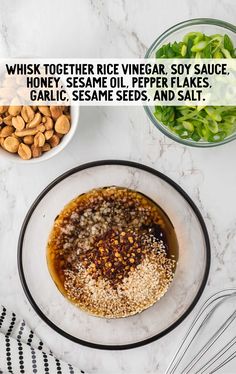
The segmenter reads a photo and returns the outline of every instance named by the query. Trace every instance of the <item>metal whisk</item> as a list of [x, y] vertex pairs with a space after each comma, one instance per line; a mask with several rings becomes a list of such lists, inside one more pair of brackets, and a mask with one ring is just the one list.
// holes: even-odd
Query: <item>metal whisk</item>
[[[179, 348], [167, 369], [166, 374], [211, 374], [216, 372], [222, 368], [236, 357], [236, 289], [228, 289], [219, 292], [210, 297], [203, 305], [199, 312], [192, 323]], [[236, 373], [236, 363], [235, 361], [233, 373]], [[224, 371], [224, 374], [229, 374], [229, 371]]]

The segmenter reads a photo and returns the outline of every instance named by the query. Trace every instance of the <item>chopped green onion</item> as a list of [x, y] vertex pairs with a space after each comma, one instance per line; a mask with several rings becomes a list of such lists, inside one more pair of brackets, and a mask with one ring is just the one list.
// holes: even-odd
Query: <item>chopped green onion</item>
[[191, 49], [192, 52], [197, 52], [201, 51], [207, 47], [207, 42], [205, 41], [200, 41], [200, 42], [194, 45], [193, 46]]
[[[218, 142], [223, 140], [236, 131], [236, 107], [230, 106], [225, 107], [207, 106], [155, 106], [154, 117], [161, 122], [180, 137], [184, 139], [191, 139], [196, 142], [203, 140], [210, 142]], [[224, 35], [216, 34], [208, 36], [200, 32], [190, 32], [184, 36], [181, 42], [168, 43], [156, 51], [156, 58], [232, 58], [236, 58], [236, 50], [231, 39], [228, 35]]]

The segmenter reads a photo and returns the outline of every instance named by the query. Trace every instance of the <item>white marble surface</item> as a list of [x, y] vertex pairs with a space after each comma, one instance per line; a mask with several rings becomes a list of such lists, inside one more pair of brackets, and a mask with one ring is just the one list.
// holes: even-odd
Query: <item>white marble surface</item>
[[[1, 157], [0, 166], [0, 302], [19, 312], [47, 343], [56, 354], [90, 373], [97, 374], [144, 374], [149, 373], [162, 374], [188, 324], [189, 319], [173, 332], [159, 341], [144, 347], [129, 351], [117, 352], [107, 352], [94, 350], [71, 343], [56, 334], [39, 319], [30, 306], [22, 290], [17, 272], [16, 249], [19, 230], [23, 219], [32, 202], [41, 190], [54, 178], [70, 168], [91, 160], [114, 158], [134, 160], [151, 166], [165, 173], [179, 183], [191, 196], [204, 215], [208, 227], [212, 245], [212, 264], [210, 276], [203, 298], [217, 290], [231, 286], [236, 286], [235, 272], [236, 254], [236, 209], [235, 198], [236, 170], [235, 166], [236, 142], [212, 149], [194, 149], [181, 146], [162, 136], [148, 121], [142, 108], [82, 108], [77, 135], [67, 149], [54, 159], [44, 163], [30, 166], [9, 164]], [[210, 17], [219, 18], [234, 23], [236, 15], [235, 0], [138, 0], [66, 0], [0, 0], [0, 44], [2, 56], [81, 57], [135, 57], [143, 55], [156, 36], [170, 26], [182, 20], [195, 17]], [[229, 369], [225, 369], [224, 374], [235, 372], [236, 362]]]

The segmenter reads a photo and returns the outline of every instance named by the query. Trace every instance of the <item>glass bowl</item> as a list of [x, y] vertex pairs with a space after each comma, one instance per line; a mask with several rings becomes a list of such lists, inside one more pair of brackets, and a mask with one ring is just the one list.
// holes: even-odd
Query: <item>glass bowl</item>
[[[182, 22], [175, 25], [167, 30], [156, 39], [150, 47], [146, 53], [145, 58], [155, 58], [155, 54], [156, 50], [164, 44], [171, 42], [177, 41], [177, 42], [182, 40], [183, 36], [189, 32], [195, 31], [204, 33], [208, 35], [219, 33], [223, 35], [227, 33], [230, 37], [236, 46], [236, 27], [226, 22], [220, 20], [208, 18], [200, 18], [198, 19], [193, 19]], [[195, 141], [191, 139], [183, 139], [179, 137], [166, 126], [156, 119], [154, 115], [154, 106], [143, 106], [148, 116], [151, 121], [163, 134], [167, 136], [173, 140], [185, 145], [197, 147], [212, 147], [224, 144], [236, 139], [236, 132], [227, 137], [223, 140], [215, 143], [211, 142], [203, 141]]]
[[[21, 230], [18, 247], [18, 265], [21, 281], [28, 300], [41, 318], [56, 331], [65, 337], [73, 341], [93, 348], [110, 349], [125, 349], [140, 346], [156, 340], [169, 332], [179, 325], [195, 306], [203, 291], [208, 277], [210, 262], [210, 246], [207, 230], [200, 212], [187, 194], [173, 181], [159, 172], [146, 166], [126, 161], [118, 161], [112, 160], [95, 162], [83, 165], [70, 170], [53, 181], [38, 197], [31, 207], [26, 217]], [[175, 229], [179, 246], [179, 258], [173, 282], [165, 295], [151, 307], [141, 313], [130, 317], [114, 319], [107, 319], [92, 316], [81, 310], [67, 300], [58, 290], [49, 273], [46, 258], [46, 247], [49, 233], [53, 225], [55, 218], [67, 203], [77, 196], [92, 189], [105, 186], [117, 186], [129, 188], [141, 192], [158, 204], [166, 213], [170, 219]]]

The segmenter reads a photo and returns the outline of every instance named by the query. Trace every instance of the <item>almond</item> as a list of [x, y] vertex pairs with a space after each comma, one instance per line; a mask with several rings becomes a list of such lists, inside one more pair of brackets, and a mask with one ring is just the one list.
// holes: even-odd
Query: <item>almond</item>
[[49, 151], [51, 148], [50, 144], [49, 143], [45, 143], [43, 147], [42, 146], [42, 151], [45, 152]]
[[36, 158], [41, 156], [42, 154], [42, 149], [39, 147], [35, 147], [35, 145], [32, 145], [31, 148], [33, 158]]
[[14, 132], [14, 130], [13, 126], [5, 126], [0, 132], [0, 137], [4, 138], [9, 136], [13, 134], [12, 133]]
[[27, 135], [29, 136], [25, 136], [23, 139], [23, 142], [27, 145], [32, 145], [34, 142], [34, 136]]
[[60, 133], [61, 134], [67, 134], [69, 132], [70, 128], [70, 122], [66, 115], [62, 115], [56, 120], [55, 127], [56, 132]]
[[25, 123], [22, 117], [18, 115], [18, 116], [12, 118], [12, 124], [16, 129], [16, 130], [20, 131], [24, 129], [25, 125]]
[[37, 129], [38, 132], [40, 132], [44, 133], [46, 129], [44, 125], [43, 124], [39, 124], [41, 125], [38, 125], [36, 129]]
[[45, 116], [46, 116], [50, 117], [51, 115], [51, 114], [50, 110], [48, 106], [39, 106], [38, 108], [41, 113]]
[[55, 120], [60, 117], [63, 113], [62, 108], [61, 106], [50, 106], [51, 117]]
[[7, 125], [12, 125], [12, 116], [11, 115], [7, 115], [7, 116], [3, 118], [3, 122]]
[[0, 106], [0, 114], [1, 114], [5, 113], [8, 109], [8, 107], [6, 106]]
[[49, 141], [49, 143], [53, 149], [55, 147], [60, 143], [60, 138], [56, 135], [53, 135]]
[[13, 116], [16, 116], [21, 112], [22, 106], [9, 106], [8, 111], [9, 114]]
[[16, 130], [15, 135], [19, 137], [32, 136], [37, 135], [35, 134], [39, 131], [35, 128], [31, 129], [24, 129], [21, 131], [17, 131]]
[[54, 132], [53, 130], [49, 130], [45, 131], [44, 135], [46, 140], [48, 140], [53, 136]]
[[42, 117], [40, 113], [38, 113], [40, 112], [36, 113], [34, 117], [31, 121], [27, 123], [27, 128], [34, 128], [40, 124], [41, 122]]
[[33, 120], [33, 119], [35, 115], [34, 110], [33, 111], [32, 107], [28, 106], [23, 106], [21, 111], [21, 115], [26, 123], [27, 123]]
[[18, 139], [12, 136], [8, 136], [10, 137], [5, 138], [4, 143], [4, 147], [8, 152], [12, 153], [16, 153], [18, 151], [19, 145], [20, 143]]
[[35, 135], [34, 140], [34, 146], [37, 147], [43, 147], [45, 143], [45, 137], [43, 133], [39, 132]]
[[57, 132], [54, 133], [61, 139], [61, 137], [62, 139], [64, 135]]
[[46, 117], [46, 121], [44, 122], [46, 130], [50, 130], [53, 129], [53, 121], [51, 117]]
[[18, 150], [18, 154], [23, 160], [27, 160], [31, 159], [32, 155], [32, 154], [31, 150], [29, 146], [23, 143], [22, 142], [19, 146]]

